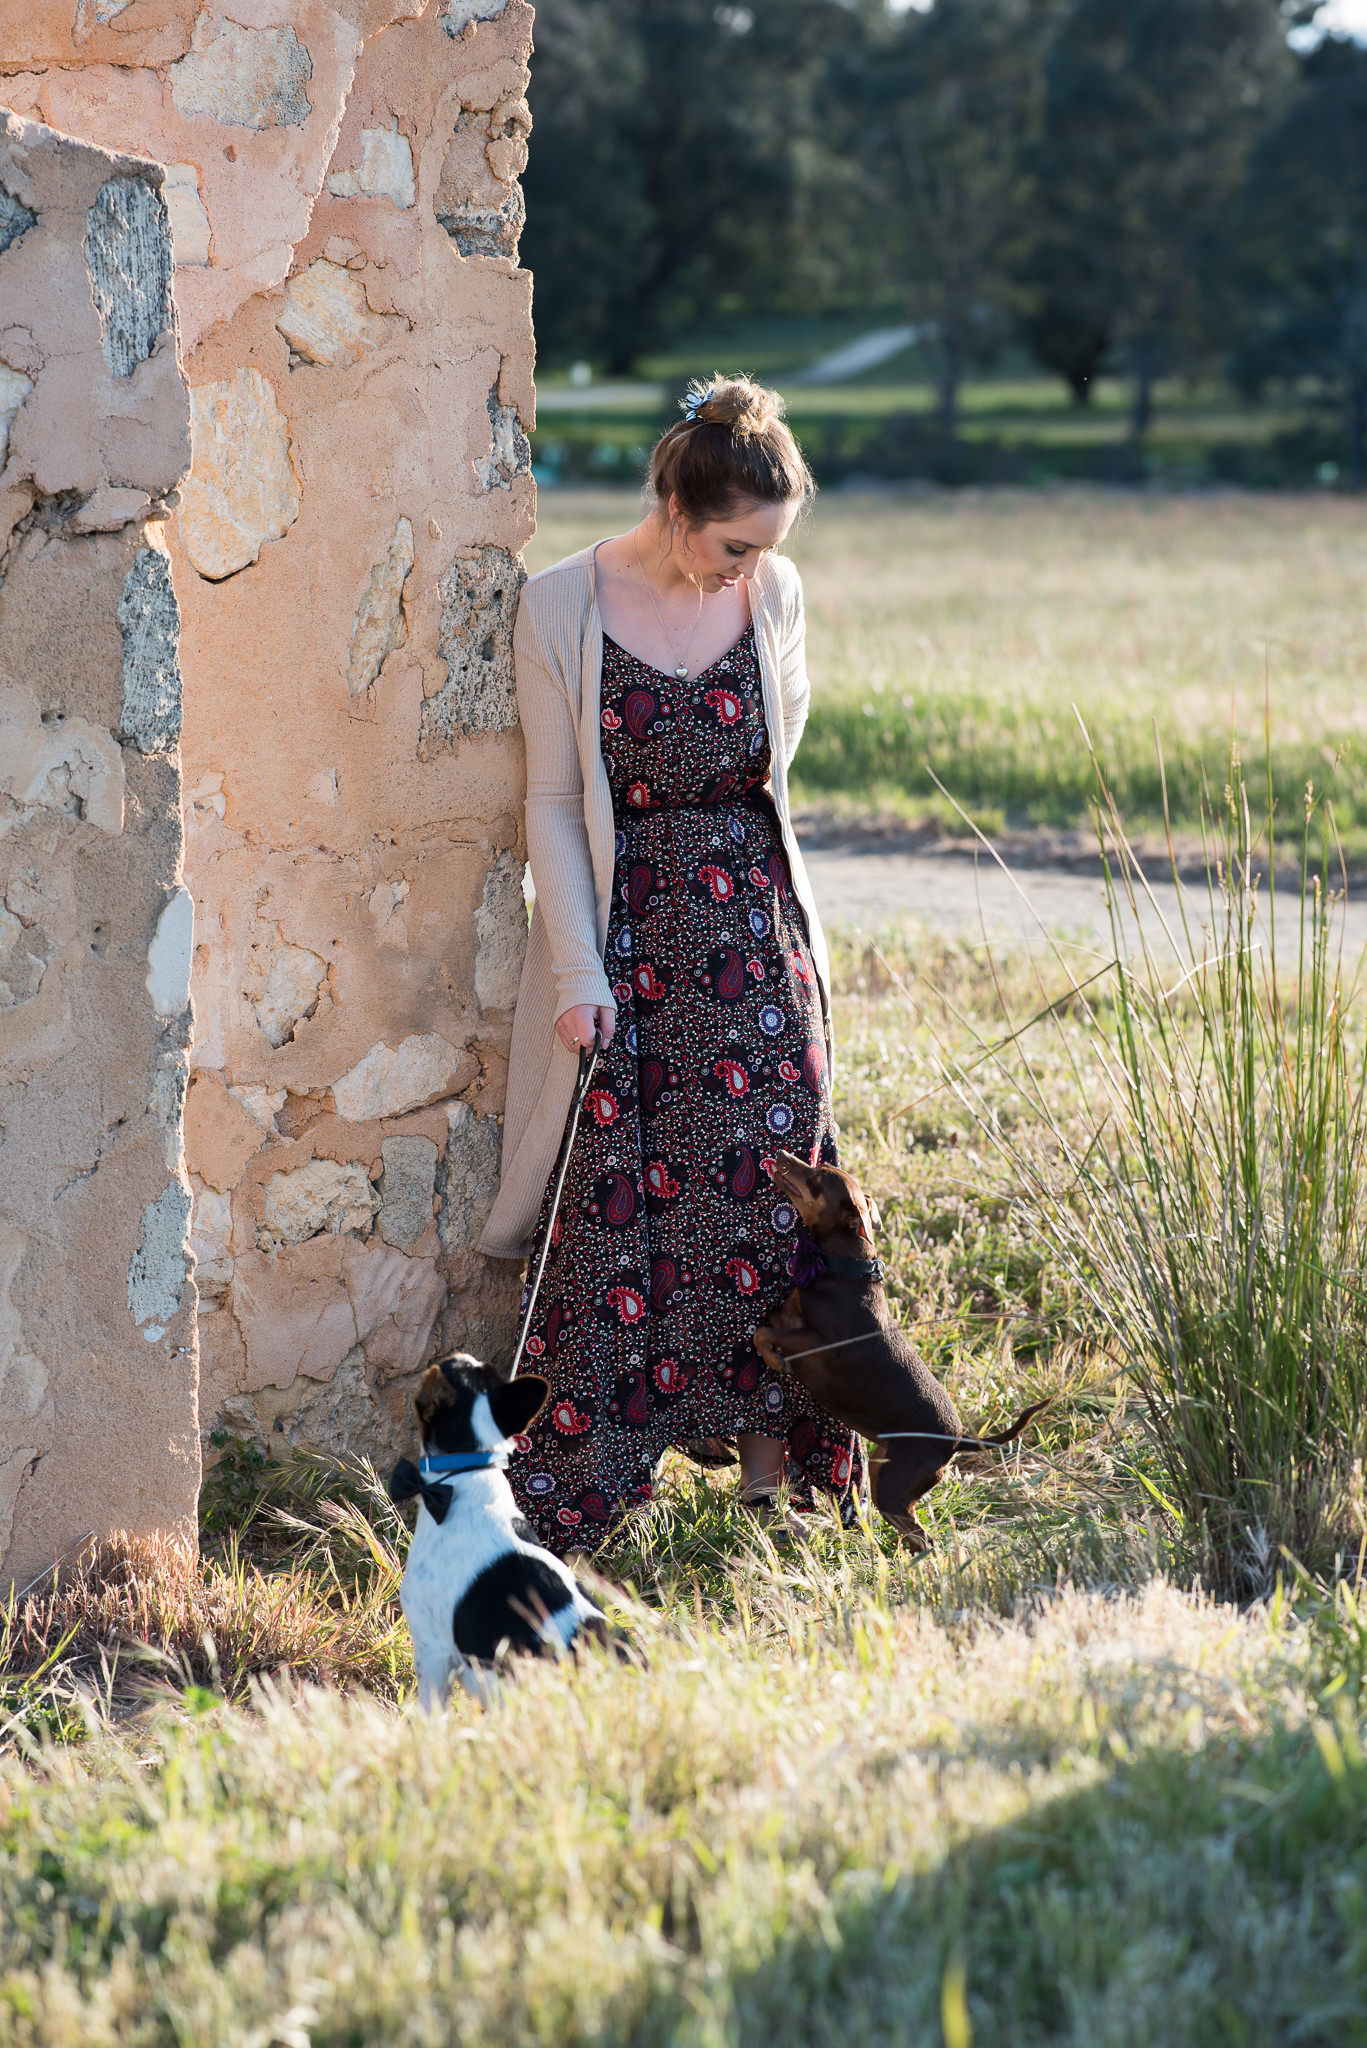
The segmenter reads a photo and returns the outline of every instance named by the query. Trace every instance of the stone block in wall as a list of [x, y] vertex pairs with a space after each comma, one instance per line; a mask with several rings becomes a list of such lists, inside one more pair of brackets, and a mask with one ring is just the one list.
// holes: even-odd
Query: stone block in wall
[[453, 1103], [448, 1111], [449, 1133], [442, 1160], [439, 1232], [443, 1246], [449, 1252], [472, 1251], [488, 1217], [497, 1183], [501, 1160], [501, 1126], [495, 1117], [476, 1117], [469, 1104]]
[[123, 650], [123, 698], [118, 737], [132, 742], [144, 754], [173, 751], [179, 744], [183, 712], [183, 688], [179, 662], [180, 613], [168, 557], [162, 547], [145, 544], [135, 556], [121, 591], [117, 615]]
[[482, 1011], [512, 1011], [516, 1003], [528, 936], [528, 915], [523, 886], [524, 862], [508, 852], [500, 855], [487, 875], [475, 921], [477, 938], [475, 992]]
[[182, 884], [178, 588], [163, 539], [169, 500], [188, 462], [188, 396], [176, 361], [169, 228], [158, 165], [112, 154], [3, 113], [0, 131], [0, 304], [4, 310], [0, 399], [8, 399], [0, 488], [0, 1117], [6, 1169], [0, 1180], [0, 1581], [27, 1581], [91, 1537], [119, 1528], [194, 1538], [199, 1472], [196, 1319], [182, 1127], [189, 1031], [190, 899]]
[[303, 491], [291, 455], [288, 422], [279, 405], [273, 386], [255, 369], [242, 369], [229, 377], [196, 385], [192, 392], [194, 462], [183, 497], [178, 527], [191, 566], [206, 580], [222, 580], [258, 560], [263, 544], [281, 538], [298, 517]]
[[431, 1226], [439, 1155], [435, 1142], [423, 1136], [395, 1136], [383, 1140], [382, 1199], [378, 1217], [377, 1230], [386, 1243], [406, 1251], [411, 1249]]
[[426, 751], [475, 733], [510, 731], [518, 722], [513, 666], [512, 633], [525, 572], [519, 562], [504, 550], [487, 546], [453, 560], [440, 580], [441, 618], [437, 649], [447, 671], [444, 683], [423, 705], [420, 745]]

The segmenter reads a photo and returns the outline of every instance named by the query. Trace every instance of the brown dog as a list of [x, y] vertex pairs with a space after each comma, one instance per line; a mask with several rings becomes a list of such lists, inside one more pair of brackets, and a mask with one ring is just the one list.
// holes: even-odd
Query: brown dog
[[931, 1539], [912, 1509], [960, 1450], [978, 1444], [1005, 1445], [1018, 1437], [1047, 1402], [1029, 1406], [1008, 1430], [987, 1438], [967, 1437], [951, 1398], [891, 1318], [874, 1244], [874, 1218], [870, 1203], [851, 1175], [833, 1166], [810, 1167], [790, 1152], [779, 1152], [773, 1171], [774, 1186], [793, 1203], [816, 1248], [821, 1270], [801, 1281], [770, 1323], [755, 1331], [754, 1349], [772, 1370], [795, 1375], [822, 1407], [875, 1445], [870, 1460], [874, 1504], [919, 1553], [931, 1547]]

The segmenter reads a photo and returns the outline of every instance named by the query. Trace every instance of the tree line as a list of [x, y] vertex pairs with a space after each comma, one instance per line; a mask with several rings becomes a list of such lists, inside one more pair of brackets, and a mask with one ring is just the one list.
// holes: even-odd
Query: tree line
[[953, 434], [964, 379], [1019, 343], [1084, 406], [1102, 372], [1127, 379], [1133, 435], [1147, 431], [1160, 378], [1222, 374], [1249, 398], [1280, 389], [1336, 412], [1353, 477], [1367, 475], [1367, 51], [1347, 39], [1307, 34], [1316, 9], [1280, 0], [939, 0], [894, 14], [883, 0], [538, 0], [524, 258], [535, 272], [539, 347], [552, 363], [584, 358], [615, 374], [705, 318], [895, 305], [916, 328], [935, 377], [939, 425]]

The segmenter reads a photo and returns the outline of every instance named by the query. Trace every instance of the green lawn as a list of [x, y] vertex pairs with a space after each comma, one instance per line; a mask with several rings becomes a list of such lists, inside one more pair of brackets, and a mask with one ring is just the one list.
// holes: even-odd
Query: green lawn
[[742, 370], [780, 388], [820, 479], [830, 484], [868, 473], [887, 480], [926, 478], [950, 484], [1134, 483], [1157, 478], [1186, 486], [1203, 483], [1295, 489], [1335, 482], [1344, 459], [1340, 432], [1293, 397], [1252, 406], [1219, 381], [1162, 380], [1155, 388], [1155, 418], [1140, 447], [1131, 441], [1129, 382], [1113, 375], [1096, 380], [1088, 406], [1078, 407], [1061, 379], [1043, 374], [1022, 349], [1008, 351], [989, 371], [977, 370], [960, 387], [958, 438], [948, 442], [936, 424], [936, 365], [917, 344], [836, 385], [804, 383], [804, 372], [834, 349], [905, 319], [895, 307], [820, 318], [774, 317], [682, 334], [668, 348], [640, 360], [631, 379], [602, 374], [603, 396], [580, 390], [569, 412], [557, 400], [570, 375], [564, 367], [543, 371], [538, 383], [545, 402], [532, 446], [539, 475], [569, 481], [627, 481], [639, 474], [647, 450], [689, 378]]
[[[1085, 825], [1093, 777], [1076, 716], [1084, 717], [1124, 810], [1137, 823], [1158, 817], [1162, 800], [1154, 734], [1161, 745], [1175, 823], [1195, 827], [1203, 773], [1220, 789], [1233, 732], [1249, 765], [1264, 759], [1264, 691], [1270, 704], [1273, 778], [1284, 821], [1297, 820], [1306, 784], [1330, 784], [1342, 839], [1355, 860], [1367, 856], [1367, 574], [1363, 513], [1355, 501], [1330, 495], [1158, 494], [1070, 491], [1046, 493], [824, 493], [789, 545], [806, 584], [813, 708], [794, 778], [799, 801], [856, 810], [951, 816], [929, 772], [987, 828]], [[544, 491], [529, 564], [536, 568], [634, 518], [634, 492]]]

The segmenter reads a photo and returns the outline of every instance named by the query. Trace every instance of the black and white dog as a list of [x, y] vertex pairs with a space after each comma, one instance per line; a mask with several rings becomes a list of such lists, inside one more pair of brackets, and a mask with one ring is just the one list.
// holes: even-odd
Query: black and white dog
[[533, 1529], [519, 1513], [504, 1471], [516, 1436], [526, 1429], [548, 1397], [548, 1383], [532, 1374], [508, 1382], [467, 1354], [454, 1354], [428, 1369], [414, 1397], [424, 1451], [419, 1466], [401, 1459], [389, 1483], [396, 1502], [419, 1496], [417, 1523], [401, 1588], [401, 1604], [413, 1638], [420, 1705], [427, 1710], [444, 1702], [454, 1676], [472, 1696], [486, 1702], [497, 1692], [496, 1666], [506, 1651], [559, 1655], [582, 1633], [606, 1640], [609, 1632], [603, 1615], [562, 1562], [538, 1544]]

